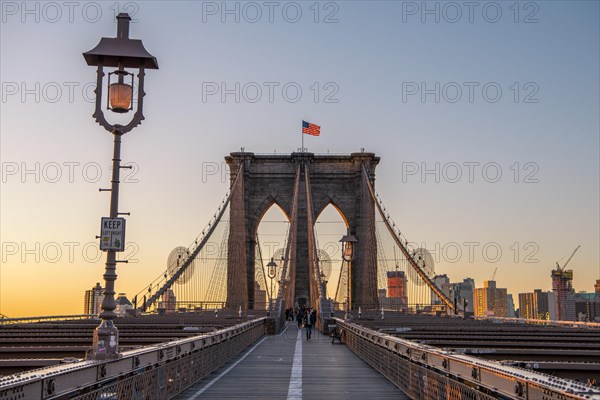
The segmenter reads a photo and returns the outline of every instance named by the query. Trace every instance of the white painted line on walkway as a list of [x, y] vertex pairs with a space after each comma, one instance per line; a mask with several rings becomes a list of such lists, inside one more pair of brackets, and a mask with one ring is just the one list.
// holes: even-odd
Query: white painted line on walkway
[[302, 330], [298, 328], [298, 333], [295, 346], [295, 350], [290, 381], [288, 391], [287, 400], [302, 400]]
[[214, 384], [242, 361], [250, 354], [261, 344], [269, 337], [266, 336], [243, 356], [232, 365], [216, 377], [210, 382], [205, 386], [189, 398], [189, 400], [193, 400], [195, 399]]

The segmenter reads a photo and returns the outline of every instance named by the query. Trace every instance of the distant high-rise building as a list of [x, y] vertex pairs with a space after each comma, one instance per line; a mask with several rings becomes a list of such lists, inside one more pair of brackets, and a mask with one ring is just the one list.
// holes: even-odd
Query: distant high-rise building
[[474, 291], [474, 304], [473, 302], [474, 314], [476, 316], [485, 316], [484, 312], [487, 311], [487, 303], [485, 289], [483, 288], [475, 288]]
[[554, 307], [554, 296], [553, 292], [544, 292], [540, 289], [535, 289], [533, 293], [519, 293], [519, 318], [549, 320], [556, 319], [556, 315]]
[[386, 309], [390, 309], [392, 308], [391, 303], [390, 305], [391, 301], [387, 296], [387, 289], [383, 288], [379, 288], [377, 291], [378, 295], [378, 299], [379, 307], [382, 307]]
[[507, 288], [496, 288], [496, 281], [484, 281], [484, 288], [476, 288], [474, 292], [474, 311], [476, 316], [487, 316], [508, 317], [508, 303]]
[[536, 307], [534, 313], [535, 319], [551, 320], [553, 316], [556, 320], [556, 314], [554, 300], [554, 294], [551, 292], [544, 292], [540, 289], [536, 289], [533, 294]]
[[[445, 294], [450, 297], [450, 282], [448, 277], [446, 274], [434, 276], [432, 280], [435, 285]], [[431, 304], [442, 304], [442, 302], [438, 295], [433, 291], [431, 291]]]
[[406, 305], [408, 301], [406, 289], [407, 289], [407, 280], [406, 275], [404, 271], [387, 271], [387, 297], [393, 299], [399, 299], [402, 304]]
[[131, 302], [127, 298], [125, 293], [119, 293], [117, 298], [115, 300], [116, 306], [115, 313], [119, 316], [125, 316], [127, 312], [127, 310], [133, 309], [133, 306]]
[[507, 317], [510, 318], [515, 318], [515, 309], [513, 295], [511, 294], [507, 294]]
[[557, 319], [556, 305], [555, 296], [554, 292], [550, 291], [548, 292], [544, 292], [547, 294], [548, 300], [548, 319], [552, 321], [556, 321]]
[[96, 315], [100, 314], [101, 310], [101, 305], [104, 298], [102, 286], [98, 282], [95, 287], [90, 290], [85, 290], [84, 301], [84, 314], [92, 314]]
[[596, 322], [600, 321], [600, 294], [594, 293], [590, 293], [583, 292], [577, 293], [574, 297], [577, 320], [584, 322]]
[[527, 319], [534, 319], [534, 306], [533, 293], [518, 293], [519, 307], [519, 317]]
[[600, 279], [596, 280], [596, 281], [594, 285], [595, 292], [599, 297], [600, 295]]
[[551, 274], [552, 282], [552, 287], [555, 297], [556, 311], [558, 320], [575, 321], [576, 319], [575, 307], [574, 292], [572, 285], [573, 275], [573, 271], [558, 268], [554, 270], [553, 269]]
[[176, 297], [173, 291], [174, 290], [169, 289], [164, 292], [158, 305], [159, 310], [164, 310], [164, 312], [169, 313], [175, 313], [176, 311]]
[[452, 283], [449, 284], [449, 294], [452, 300], [456, 298], [460, 310], [466, 302], [467, 307], [465, 311], [470, 312], [474, 311], [474, 302], [473, 297], [475, 286], [475, 281], [471, 278], [465, 278], [462, 282]]

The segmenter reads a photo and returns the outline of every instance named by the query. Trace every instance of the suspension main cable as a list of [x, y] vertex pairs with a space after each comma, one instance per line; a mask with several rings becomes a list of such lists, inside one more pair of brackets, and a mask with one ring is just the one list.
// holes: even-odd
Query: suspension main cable
[[243, 172], [243, 163], [241, 163], [237, 172], [236, 177], [226, 198], [219, 207], [218, 211], [208, 225], [208, 232], [203, 231], [199, 237], [201, 237], [200, 244], [197, 239], [190, 247], [195, 246], [195, 247], [192, 251], [188, 251], [187, 256], [180, 267], [155, 293], [141, 307], [143, 312], [159, 299], [166, 290], [170, 289], [175, 282], [185, 271], [204, 247], [204, 246], [216, 228], [229, 204], [232, 195]]
[[377, 208], [383, 219], [385, 224], [396, 243], [412, 267], [425, 282], [429, 287], [445, 304], [449, 308], [456, 314], [458, 314], [458, 310], [454, 306], [453, 302], [448, 297], [440, 288], [438, 288], [425, 271], [423, 271], [414, 258], [414, 254], [410, 254], [406, 246], [408, 242], [406, 239], [404, 244], [400, 236], [392, 227], [391, 219], [388, 214], [386, 217], [381, 200], [376, 196], [364, 164], [362, 166], [363, 177], [366, 181], [369, 192]]

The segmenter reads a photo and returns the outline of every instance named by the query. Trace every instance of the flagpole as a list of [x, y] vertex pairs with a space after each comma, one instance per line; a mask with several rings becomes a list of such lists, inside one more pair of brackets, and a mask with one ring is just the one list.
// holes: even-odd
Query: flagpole
[[302, 143], [301, 152], [304, 152], [304, 133], [302, 129], [301, 130]]

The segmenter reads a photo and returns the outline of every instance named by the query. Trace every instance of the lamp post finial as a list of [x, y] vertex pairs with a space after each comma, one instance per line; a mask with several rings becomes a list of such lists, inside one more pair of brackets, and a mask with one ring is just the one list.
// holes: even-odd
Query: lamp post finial
[[120, 39], [128, 39], [129, 37], [129, 26], [131, 19], [131, 17], [126, 13], [121, 13], [117, 15], [117, 38]]

